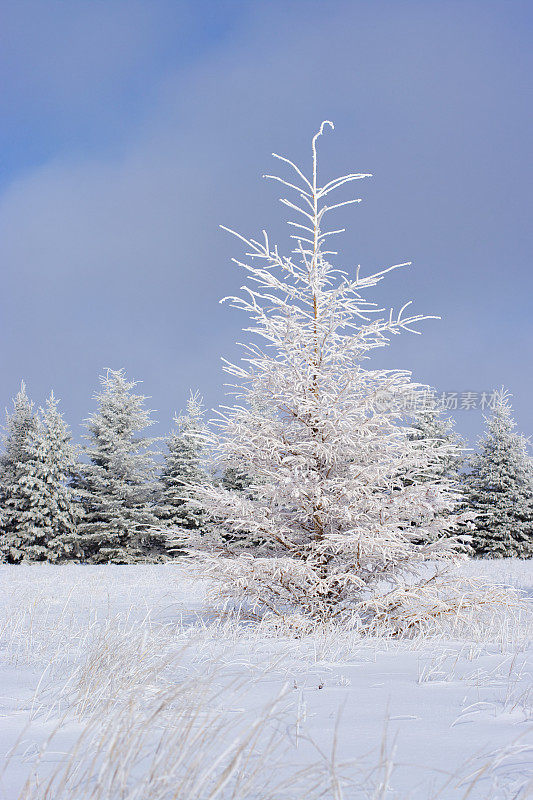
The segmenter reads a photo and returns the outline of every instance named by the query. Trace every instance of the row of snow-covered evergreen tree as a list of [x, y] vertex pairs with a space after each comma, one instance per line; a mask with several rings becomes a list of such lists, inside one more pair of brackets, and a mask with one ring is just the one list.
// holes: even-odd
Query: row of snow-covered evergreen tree
[[[166, 439], [145, 437], [144, 433], [154, 422], [144, 396], [135, 393], [136, 382], [127, 380], [123, 370], [109, 370], [101, 379], [96, 411], [86, 420], [83, 447], [75, 446], [54, 394], [36, 411], [23, 383], [6, 418], [0, 464], [0, 559], [12, 563], [27, 561], [114, 563], [163, 560], [174, 555], [172, 530], [200, 530], [211, 523], [200, 506], [194, 502], [194, 486], [212, 481], [223, 483], [227, 488], [246, 493], [253, 492], [253, 477], [243, 465], [228, 465], [222, 474], [213, 474], [204, 445], [203, 411], [199, 395], [191, 395], [186, 414], [174, 418], [174, 427]], [[430, 482], [443, 477], [456, 483], [461, 493], [460, 510], [474, 512], [465, 534], [471, 551], [479, 555], [531, 557], [533, 553], [533, 474], [527, 439], [516, 432], [508, 396], [503, 390], [497, 395], [478, 453], [469, 458], [458, 455], [464, 445], [450, 422], [435, 407], [418, 412], [411, 421], [411, 439], [450, 443], [449, 457], [443, 457], [441, 448], [430, 473], [420, 477]]]

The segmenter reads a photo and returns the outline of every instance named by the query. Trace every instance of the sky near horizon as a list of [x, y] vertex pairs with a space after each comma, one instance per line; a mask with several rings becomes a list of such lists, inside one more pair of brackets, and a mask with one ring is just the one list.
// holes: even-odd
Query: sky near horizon
[[[174, 412], [185, 406], [190, 387], [201, 391], [209, 408], [224, 401], [221, 356], [236, 359], [246, 319], [217, 300], [238, 291], [244, 277], [230, 260], [243, 252], [218, 226], [224, 224], [252, 236], [267, 228], [286, 251], [289, 241], [278, 187], [260, 179], [276, 167], [270, 153], [279, 152], [310, 168], [310, 139], [324, 118], [333, 120], [337, 129], [320, 140], [320, 169], [325, 179], [350, 171], [374, 173], [355, 187], [364, 202], [339, 212], [339, 266], [350, 271], [359, 263], [363, 274], [397, 262], [412, 261], [412, 267], [391, 274], [372, 299], [398, 307], [412, 299], [414, 311], [443, 317], [423, 324], [423, 336], [401, 334], [374, 364], [411, 369], [416, 380], [448, 393], [487, 392], [504, 384], [511, 393], [520, 431], [533, 434], [531, 160], [533, 61], [533, 6], [530, 2], [457, 1], [222, 0], [0, 0], [0, 243], [1, 407], [7, 406], [24, 378], [31, 398], [39, 405], [53, 388], [78, 439], [104, 367], [125, 368], [128, 376], [140, 380], [164, 434]], [[457, 427], [473, 444], [483, 425], [480, 408], [456, 412]]]

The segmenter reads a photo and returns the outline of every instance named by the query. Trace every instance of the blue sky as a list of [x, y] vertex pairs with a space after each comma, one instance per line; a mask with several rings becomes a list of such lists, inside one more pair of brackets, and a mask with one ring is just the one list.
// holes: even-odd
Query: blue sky
[[[413, 267], [391, 276], [376, 299], [399, 306], [412, 298], [416, 311], [441, 315], [442, 321], [425, 323], [423, 336], [399, 336], [375, 363], [411, 369], [416, 379], [448, 392], [485, 391], [504, 384], [514, 395], [517, 422], [525, 434], [533, 433], [531, 172], [533, 54], [531, 47], [533, 8], [528, 2], [451, 2], [292, 0], [261, 2], [126, 0], [4, 0], [0, 5], [0, 72], [4, 76], [0, 100], [0, 261], [2, 273], [0, 317], [2, 331], [0, 405], [7, 406], [23, 377], [38, 404], [54, 388], [77, 437], [103, 367], [126, 368], [128, 375], [141, 380], [165, 432], [174, 411], [184, 406], [190, 387], [201, 389], [210, 408], [223, 400], [221, 356], [236, 358], [243, 318], [217, 301], [238, 290], [243, 278], [229, 259], [240, 250], [218, 227], [221, 222], [252, 235], [267, 226], [284, 246], [288, 242], [277, 190], [259, 177], [272, 169], [272, 150], [306, 163], [310, 138], [324, 117], [336, 121], [336, 131], [322, 142], [321, 167], [326, 176], [353, 170], [375, 174], [357, 187], [365, 203], [341, 213], [339, 223], [349, 228], [339, 245], [339, 266], [350, 269], [360, 262], [364, 271], [411, 259]], [[457, 425], [473, 442], [482, 425], [481, 411], [458, 412]]]

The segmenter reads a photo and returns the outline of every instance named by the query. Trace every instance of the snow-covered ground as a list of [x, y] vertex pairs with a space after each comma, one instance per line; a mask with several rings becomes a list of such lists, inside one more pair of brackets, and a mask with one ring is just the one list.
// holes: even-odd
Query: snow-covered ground
[[[320, 630], [312, 636], [290, 637], [209, 611], [205, 598], [206, 586], [189, 562], [152, 566], [0, 566], [0, 753], [7, 756], [0, 782], [1, 800], [31, 797], [52, 800], [203, 800], [209, 798], [336, 798], [476, 800], [533, 797], [533, 731], [530, 633], [525, 616], [474, 630], [460, 639], [444, 636], [403, 641], [380, 638], [362, 639], [352, 632]], [[533, 561], [466, 562], [460, 570], [533, 593]]]

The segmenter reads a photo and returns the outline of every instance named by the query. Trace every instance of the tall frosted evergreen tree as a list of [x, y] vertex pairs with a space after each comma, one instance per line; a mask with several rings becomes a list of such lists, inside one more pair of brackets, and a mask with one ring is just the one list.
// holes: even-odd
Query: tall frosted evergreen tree
[[220, 409], [219, 428], [212, 433], [212, 450], [220, 465], [243, 466], [255, 477], [249, 496], [216, 484], [203, 487], [200, 499], [213, 521], [213, 535], [196, 538], [195, 546], [227, 598], [239, 603], [246, 597], [256, 609], [283, 617], [294, 612], [312, 619], [348, 619], [369, 628], [384, 621], [395, 631], [409, 630], [434, 618], [455, 614], [464, 586], [453, 596], [452, 580], [440, 581], [438, 565], [454, 561], [454, 541], [444, 532], [462, 518], [443, 515], [452, 511], [458, 498], [446, 480], [421, 481], [443, 444], [411, 441], [409, 428], [404, 422], [406, 399], [424, 392], [405, 370], [370, 369], [365, 365], [373, 350], [387, 345], [391, 336], [414, 328], [425, 316], [405, 314], [405, 309], [382, 316], [367, 294], [392, 267], [363, 278], [358, 271], [353, 277], [332, 265], [328, 242], [337, 231], [324, 227], [330, 211], [358, 200], [331, 200], [336, 189], [367, 176], [356, 172], [319, 183], [316, 144], [328, 123], [324, 123], [312, 141], [312, 167], [308, 175], [286, 158], [280, 159], [293, 170], [289, 180], [274, 176], [292, 195], [282, 201], [297, 217], [290, 221], [295, 247], [290, 255], [282, 255], [264, 231], [260, 240], [239, 236], [247, 255], [237, 262], [251, 278], [241, 297], [226, 298], [251, 319], [246, 328], [252, 335], [240, 364], [224, 364], [234, 383], [236, 406]]
[[478, 515], [472, 524], [472, 546], [477, 554], [494, 558], [515, 556], [527, 558], [533, 557], [533, 474], [527, 439], [515, 431], [516, 425], [513, 419], [509, 394], [503, 389], [494, 395], [495, 399], [491, 415], [486, 417], [487, 431], [479, 443], [479, 452], [472, 461], [472, 468], [465, 481], [467, 503]]
[[40, 409], [24, 441], [5, 505], [6, 531], [3, 545], [7, 560], [13, 563], [24, 561], [50, 561], [55, 562], [78, 557], [80, 553], [77, 532], [77, 524], [80, 518], [81, 510], [68, 483], [76, 462], [76, 452], [71, 442], [71, 435], [58, 407], [58, 401], [51, 392], [44, 409]]
[[154, 423], [150, 411], [145, 408], [146, 396], [133, 393], [138, 382], [127, 380], [123, 370], [109, 370], [100, 379], [102, 390], [96, 394], [97, 410], [87, 419], [84, 452], [89, 463], [79, 465], [74, 483], [84, 508], [84, 518], [79, 528], [81, 545], [86, 560], [95, 563], [129, 563], [141, 560], [157, 560], [165, 552], [164, 537], [150, 530], [159, 523], [153, 510], [156, 490], [156, 466], [153, 448], [156, 439], [144, 437], [141, 433]]
[[195, 486], [206, 483], [207, 475], [204, 467], [205, 435], [204, 412], [201, 398], [198, 393], [191, 394], [187, 406], [187, 412], [174, 418], [175, 426], [166, 441], [167, 448], [160, 480], [161, 484], [161, 492], [158, 513], [161, 522], [168, 527], [177, 526], [189, 529], [199, 529], [206, 520], [201, 508], [189, 502], [195, 495]]

